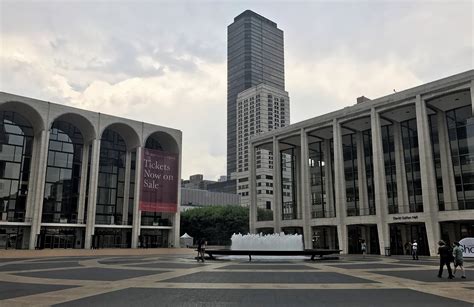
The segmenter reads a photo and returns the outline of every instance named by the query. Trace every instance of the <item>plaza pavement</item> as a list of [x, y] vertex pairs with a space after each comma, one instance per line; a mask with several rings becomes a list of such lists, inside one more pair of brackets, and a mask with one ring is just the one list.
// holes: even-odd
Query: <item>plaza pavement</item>
[[295, 257], [264, 259], [253, 258], [252, 263], [245, 258], [224, 259], [199, 263], [194, 260], [195, 252], [191, 249], [105, 249], [101, 250], [80, 250], [0, 251], [0, 306], [190, 306], [402, 306], [474, 306], [474, 259], [466, 261], [468, 279], [461, 279], [459, 272], [454, 280], [448, 280], [446, 271], [442, 280], [437, 278], [438, 261], [436, 257], [421, 257], [419, 261], [413, 261], [407, 256], [395, 256], [389, 257], [377, 256], [341, 255], [340, 260], [311, 261]]

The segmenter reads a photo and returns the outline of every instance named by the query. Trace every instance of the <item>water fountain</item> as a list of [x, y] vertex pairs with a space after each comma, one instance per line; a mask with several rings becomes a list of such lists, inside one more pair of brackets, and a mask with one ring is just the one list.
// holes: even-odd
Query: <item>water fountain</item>
[[206, 249], [205, 253], [209, 255], [209, 259], [216, 259], [215, 256], [247, 256], [251, 262], [253, 256], [265, 256], [265, 259], [270, 259], [266, 256], [279, 258], [277, 257], [292, 256], [294, 260], [297, 256], [308, 257], [313, 261], [317, 255], [321, 260], [323, 256], [335, 254], [339, 254], [341, 250], [325, 249], [304, 249], [303, 240], [303, 236], [298, 234], [290, 235], [286, 235], [283, 233], [262, 235], [264, 234], [250, 234], [244, 235], [234, 233], [231, 238], [232, 245], [230, 249]]
[[236, 234], [234, 233], [231, 238], [232, 245], [231, 246], [231, 250], [236, 251], [243, 251], [248, 250], [257, 251], [255, 250], [264, 251], [262, 250], [271, 251], [304, 251], [303, 243], [302, 235], [297, 234], [291, 235], [287, 235], [283, 233], [273, 234], [246, 234], [248, 235]]

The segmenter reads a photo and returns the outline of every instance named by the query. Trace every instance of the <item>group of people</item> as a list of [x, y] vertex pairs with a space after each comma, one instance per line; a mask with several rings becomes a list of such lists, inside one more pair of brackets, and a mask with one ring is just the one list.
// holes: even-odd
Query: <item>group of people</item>
[[198, 254], [196, 258], [198, 262], [200, 261], [205, 262], [205, 251], [207, 243], [208, 242], [204, 239], [199, 239], [201, 240], [198, 240], [197, 250]]
[[406, 242], [404, 246], [406, 255], [410, 255], [411, 254], [413, 258], [413, 260], [419, 260], [418, 253], [418, 244], [416, 240], [413, 240], [413, 242]]
[[[462, 273], [461, 278], [466, 279], [465, 272], [463, 265], [463, 252], [460, 246], [459, 242], [454, 242], [453, 249], [443, 241], [441, 239], [438, 243], [439, 247], [438, 249], [438, 253], [440, 256], [440, 265], [438, 274], [438, 278], [442, 278], [443, 271], [445, 265], [449, 274], [448, 278], [452, 280], [455, 276], [458, 266]], [[451, 262], [455, 263], [454, 264], [454, 272], [452, 271], [451, 266]]]

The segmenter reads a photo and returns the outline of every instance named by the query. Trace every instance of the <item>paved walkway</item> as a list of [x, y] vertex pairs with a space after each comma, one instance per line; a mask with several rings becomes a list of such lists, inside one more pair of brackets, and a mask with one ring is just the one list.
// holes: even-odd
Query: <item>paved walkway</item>
[[18, 251], [14, 258], [14, 252], [2, 254], [0, 261], [0, 306], [47, 306], [51, 305], [80, 306], [304, 306], [474, 306], [474, 260], [466, 263], [468, 279], [459, 278], [448, 280], [446, 271], [442, 280], [437, 278], [437, 259], [429, 257], [416, 261], [401, 257], [361, 256], [341, 256], [341, 260], [329, 260], [312, 262], [305, 259], [286, 258], [254, 259], [250, 264], [245, 257], [199, 263], [194, 260], [194, 252], [189, 249], [153, 249], [147, 250], [128, 250], [56, 251], [61, 257], [53, 257], [50, 251], [36, 251], [36, 257], [27, 251]]

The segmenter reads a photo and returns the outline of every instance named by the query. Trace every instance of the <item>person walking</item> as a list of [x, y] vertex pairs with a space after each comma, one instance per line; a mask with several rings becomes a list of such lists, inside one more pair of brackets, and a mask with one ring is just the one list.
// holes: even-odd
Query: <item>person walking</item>
[[465, 273], [465, 271], [463, 265], [463, 252], [460, 246], [459, 242], [455, 241], [454, 244], [453, 254], [454, 260], [454, 267], [453, 276], [454, 274], [455, 276], [458, 265], [460, 267], [462, 274], [461, 278], [464, 279], [466, 278]]
[[364, 239], [363, 241], [362, 239], [361, 244], [361, 249], [363, 257], [364, 259], [367, 251], [367, 245]]
[[444, 270], [444, 265], [446, 265], [448, 271], [449, 277], [448, 275], [449, 280], [454, 278], [451, 268], [450, 263], [453, 257], [451, 248], [450, 247], [446, 245], [444, 241], [440, 240], [438, 243], [439, 247], [438, 249], [438, 253], [440, 256], [440, 265], [439, 269], [438, 278], [442, 278], [443, 268]]
[[201, 254], [202, 244], [202, 240], [198, 240], [197, 250], [198, 254], [196, 258], [198, 262], [201, 260]]
[[202, 262], [205, 262], [205, 251], [207, 243], [207, 241], [206, 241], [203, 239], [202, 238], [201, 245], [201, 258]]
[[418, 244], [416, 240], [413, 240], [413, 243], [411, 245], [412, 250], [412, 254], [413, 260], [419, 260], [418, 255]]

